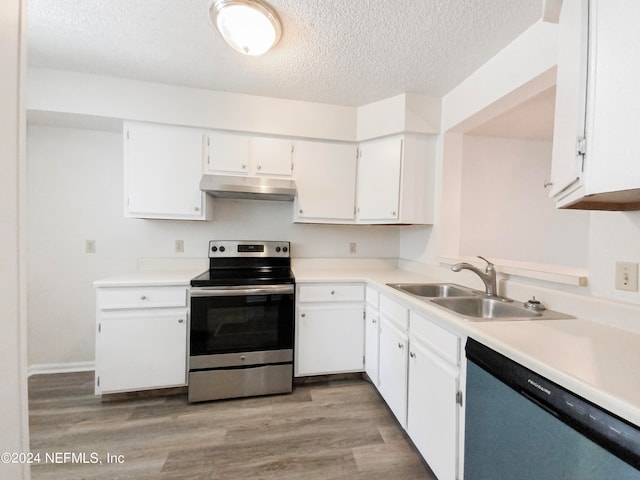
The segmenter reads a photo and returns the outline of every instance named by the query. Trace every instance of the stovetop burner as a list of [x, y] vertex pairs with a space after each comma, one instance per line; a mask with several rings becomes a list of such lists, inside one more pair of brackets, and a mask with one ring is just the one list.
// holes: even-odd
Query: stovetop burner
[[191, 280], [191, 287], [260, 285], [293, 284], [295, 280], [290, 267], [290, 243], [278, 241], [209, 241], [209, 247], [210, 269]]

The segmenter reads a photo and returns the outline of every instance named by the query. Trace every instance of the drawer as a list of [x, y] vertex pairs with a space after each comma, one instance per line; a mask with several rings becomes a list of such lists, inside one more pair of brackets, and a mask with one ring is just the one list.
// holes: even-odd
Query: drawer
[[373, 307], [373, 308], [378, 309], [379, 305], [379, 295], [378, 291], [368, 286], [367, 286], [365, 290], [365, 294], [366, 302]]
[[460, 338], [453, 333], [443, 328], [424, 317], [411, 311], [410, 316], [410, 331], [411, 335], [439, 354], [454, 365], [459, 365]]
[[187, 287], [183, 286], [155, 286], [153, 287], [100, 287], [96, 289], [96, 302], [97, 308], [102, 310], [121, 309], [154, 308], [187, 307]]
[[364, 301], [364, 285], [360, 284], [301, 284], [299, 287], [297, 300], [300, 302], [311, 302], [360, 301]]
[[379, 300], [380, 304], [380, 314], [385, 317], [394, 322], [398, 327], [404, 331], [408, 330], [409, 322], [409, 310], [404, 306], [382, 295], [381, 295]]

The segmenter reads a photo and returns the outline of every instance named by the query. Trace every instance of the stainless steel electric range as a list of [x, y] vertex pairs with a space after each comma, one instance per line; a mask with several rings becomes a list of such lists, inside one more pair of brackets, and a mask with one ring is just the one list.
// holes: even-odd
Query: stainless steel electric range
[[291, 392], [293, 381], [294, 303], [295, 282], [290, 263], [290, 243], [275, 241], [209, 241], [209, 270], [191, 280], [190, 299], [190, 340], [188, 398], [190, 402]]

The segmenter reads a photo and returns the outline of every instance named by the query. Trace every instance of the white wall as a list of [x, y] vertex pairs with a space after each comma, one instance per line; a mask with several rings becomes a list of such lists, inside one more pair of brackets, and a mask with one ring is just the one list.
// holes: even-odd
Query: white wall
[[[0, 78], [0, 194], [0, 223], [2, 230], [0, 237], [0, 304], [2, 308], [0, 319], [0, 425], [0, 452], [28, 452], [29, 448], [27, 385], [26, 380], [26, 303], [24, 217], [24, 110], [21, 90], [25, 61], [25, 22], [23, 6], [24, 2], [10, 0], [0, 3], [0, 63], [2, 67]], [[3, 464], [0, 468], [2, 478], [9, 480], [30, 478], [28, 464]]]
[[543, 185], [550, 175], [552, 142], [542, 141], [464, 135], [463, 146], [463, 166], [461, 174], [461, 206], [460, 256], [482, 255], [486, 257], [583, 268], [587, 267], [589, 222], [589, 212], [557, 210], [553, 201], [549, 199]]
[[[95, 307], [92, 283], [95, 279], [136, 270], [139, 257], [186, 258], [206, 258], [209, 240], [225, 238], [238, 239], [282, 239], [291, 241], [293, 257], [397, 257], [399, 227], [306, 225], [292, 224], [293, 203], [246, 200], [212, 199], [213, 221], [205, 222], [132, 219], [123, 217], [123, 166], [121, 133], [41, 126], [30, 126], [28, 133], [28, 187], [29, 269], [28, 282], [29, 304], [29, 365], [93, 362]], [[83, 253], [87, 239], [96, 240], [96, 254]], [[184, 239], [185, 253], [174, 253], [175, 239]], [[357, 255], [349, 255], [349, 242], [357, 242]]]

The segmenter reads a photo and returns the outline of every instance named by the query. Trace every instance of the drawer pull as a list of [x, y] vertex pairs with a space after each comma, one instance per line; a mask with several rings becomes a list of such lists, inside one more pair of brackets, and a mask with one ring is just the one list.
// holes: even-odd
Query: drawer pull
[[148, 298], [144, 295], [141, 295], [140, 298], [141, 300], [145, 300]]
[[409, 354], [411, 358], [415, 358], [416, 356], [417, 355], [413, 352], [410, 352]]
[[301, 317], [305, 318], [303, 317], [306, 317], [306, 314], [304, 313], [302, 313], [301, 316]]
[[178, 323], [184, 323], [184, 319], [180, 319], [179, 318]]
[[335, 290], [332, 290], [331, 293], [331, 295], [334, 295], [335, 294]]
[[402, 343], [398, 343], [398, 347], [399, 349], [403, 349], [403, 345]]

